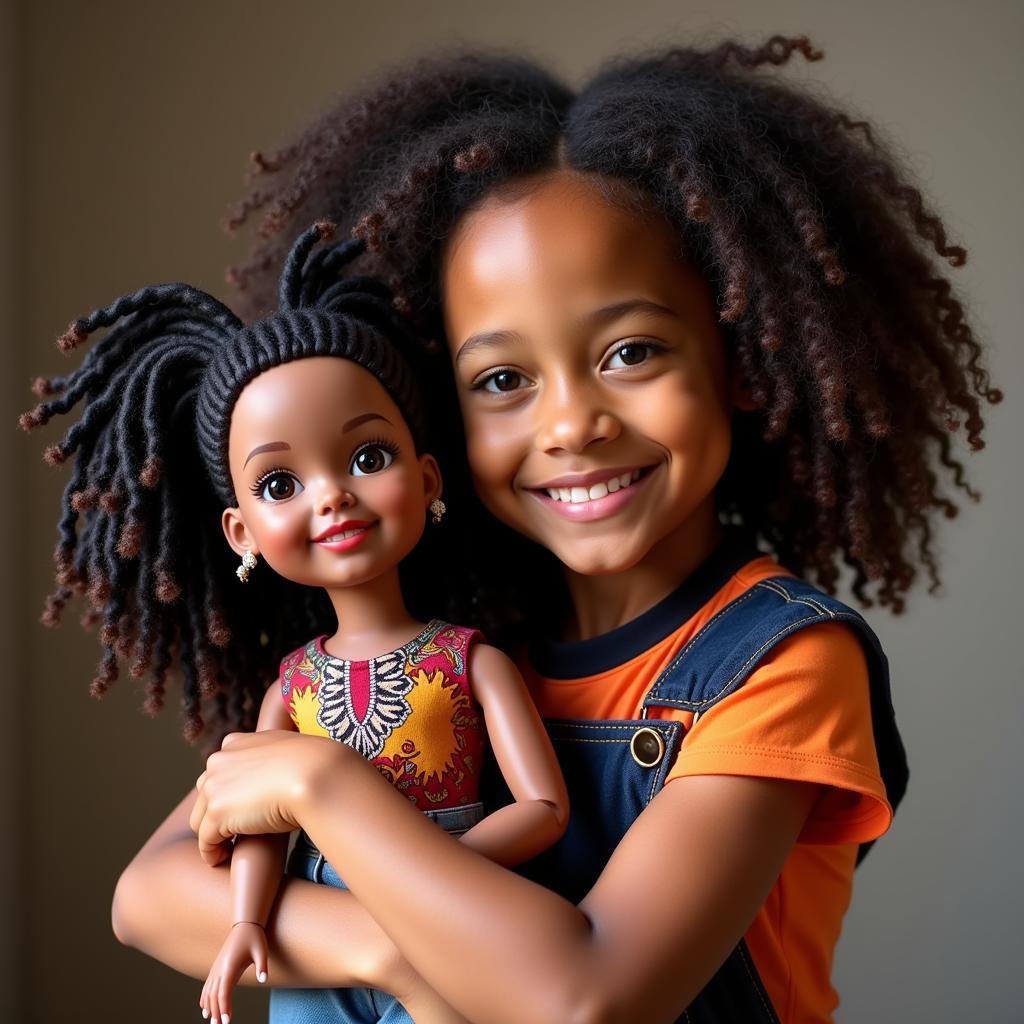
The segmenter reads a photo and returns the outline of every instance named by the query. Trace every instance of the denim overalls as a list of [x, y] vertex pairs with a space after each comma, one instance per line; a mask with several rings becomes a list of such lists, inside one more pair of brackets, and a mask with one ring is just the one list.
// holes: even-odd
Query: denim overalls
[[[853, 626], [862, 640], [869, 671], [872, 724], [881, 773], [891, 805], [895, 808], [906, 788], [908, 770], [891, 703], [887, 660], [874, 633], [857, 612], [798, 578], [779, 576], [760, 581], [721, 610], [684, 646], [647, 691], [640, 720], [545, 720], [570, 792], [570, 815], [567, 833], [557, 845], [517, 870], [578, 904], [590, 890], [622, 837], [662, 786], [682, 740], [680, 722], [645, 718], [649, 707], [679, 708], [701, 713], [741, 687], [760, 659], [776, 644], [799, 629], [824, 621], [843, 621]], [[758, 1024], [779, 1021], [743, 939], [678, 1020], [676, 1024]], [[708, 600], [737, 569], [760, 554], [755, 548], [735, 544], [717, 554], [714, 578], [704, 581]], [[490, 775], [485, 800], [489, 807], [509, 801], [499, 779]], [[858, 864], [872, 843], [865, 843], [858, 850]]]

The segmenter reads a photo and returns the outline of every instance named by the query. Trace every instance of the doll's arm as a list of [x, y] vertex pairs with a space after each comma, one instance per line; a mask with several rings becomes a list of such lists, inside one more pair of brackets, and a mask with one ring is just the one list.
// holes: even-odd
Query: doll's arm
[[497, 648], [475, 643], [469, 648], [468, 672], [473, 694], [484, 712], [490, 748], [515, 801], [491, 813], [465, 834], [461, 842], [499, 864], [512, 867], [535, 856], [555, 843], [563, 834], [568, 821], [569, 805], [565, 783], [549, 738], [522, 678], [512, 661]]
[[[230, 862], [230, 881], [232, 900], [232, 924], [211, 967], [199, 1000], [200, 1007], [214, 1022], [229, 1019], [232, 1013], [232, 993], [241, 976], [251, 966], [255, 966], [259, 983], [266, 982], [269, 974], [268, 951], [265, 930], [270, 911], [281, 883], [288, 842], [288, 833], [242, 836], [236, 839]], [[275, 679], [268, 689], [262, 703], [256, 731], [294, 729]]]

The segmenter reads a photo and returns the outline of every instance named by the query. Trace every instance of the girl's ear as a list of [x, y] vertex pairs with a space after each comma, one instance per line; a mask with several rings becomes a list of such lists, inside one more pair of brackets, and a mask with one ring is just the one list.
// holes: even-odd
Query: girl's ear
[[423, 476], [424, 490], [424, 501], [426, 507], [435, 499], [441, 497], [443, 483], [439, 466], [435, 458], [429, 454], [424, 454], [419, 457], [419, 462]]
[[733, 362], [730, 373], [730, 398], [732, 406], [742, 411], [753, 411], [761, 407], [750, 394], [750, 386], [743, 374], [738, 362]]
[[222, 514], [222, 529], [229, 545], [236, 554], [242, 555], [249, 551], [258, 556], [259, 552], [254, 538], [246, 525], [238, 508], [227, 507]]

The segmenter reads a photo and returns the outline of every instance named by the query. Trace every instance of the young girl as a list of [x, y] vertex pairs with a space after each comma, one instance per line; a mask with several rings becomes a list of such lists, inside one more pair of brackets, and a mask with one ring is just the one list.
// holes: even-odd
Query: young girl
[[[461, 848], [454, 851], [352, 754], [293, 735], [233, 736], [122, 877], [114, 905], [121, 939], [191, 972], [228, 914], [225, 881], [203, 874], [183, 824], [190, 819], [207, 860], [221, 859], [225, 836], [303, 825], [353, 888], [313, 906], [297, 884], [284, 890], [270, 938], [287, 956], [324, 955], [299, 973], [310, 985], [367, 977], [414, 997], [424, 985], [476, 1021], [830, 1021], [838, 1000], [829, 973], [859, 851], [885, 831], [907, 778], [891, 708], [885, 657], [861, 616], [831, 596], [845, 564], [856, 599], [899, 612], [920, 568], [938, 585], [930, 517], [957, 512], [939, 475], [972, 496], [951, 442], [962, 427], [972, 449], [982, 447], [980, 401], [996, 402], [974, 337], [938, 259], [960, 266], [965, 257], [869, 127], [764, 73], [764, 65], [820, 56], [805, 39], [774, 38], [760, 48], [678, 49], [612, 62], [577, 94], [526, 60], [477, 54], [419, 62], [327, 112], [292, 146], [255, 162], [268, 177], [234, 220], [266, 205], [265, 242], [236, 274], [253, 312], [266, 305], [265, 272], [279, 253], [274, 237], [300, 210], [323, 207], [370, 246], [369, 268], [388, 277], [424, 330], [446, 344], [437, 387], [453, 386], [464, 426], [469, 481], [448, 480], [472, 572], [460, 581], [491, 634], [516, 653], [557, 746], [574, 810], [567, 836], [522, 877]], [[366, 831], [394, 842], [384, 863]], [[470, 482], [486, 511], [467, 500]]]
[[[399, 564], [420, 542], [428, 509], [437, 528], [445, 513], [437, 462], [424, 452], [427, 414], [412, 369], [389, 338], [409, 346], [414, 336], [379, 282], [337, 275], [364, 247], [358, 240], [309, 252], [333, 227], [321, 222], [299, 236], [284, 265], [278, 313], [245, 327], [212, 297], [183, 285], [148, 287], [76, 322], [61, 340], [70, 348], [100, 326], [122, 321], [94, 348], [80, 370], [51, 386], [63, 393], [23, 418], [29, 428], [84, 401], [84, 415], [49, 456], [75, 459], [58, 556], [63, 587], [86, 591], [102, 616], [106, 654], [134, 652], [138, 664], [164, 651], [150, 689], [160, 686], [169, 659], [200, 685], [185, 688], [190, 733], [201, 731], [200, 705], [245, 697], [230, 657], [250, 629], [264, 651], [282, 633], [294, 647], [293, 628], [311, 632], [327, 618], [318, 598], [326, 594], [338, 631], [311, 639], [281, 661], [280, 674], [263, 696], [257, 729], [291, 730], [344, 743], [366, 758], [412, 806], [478, 851], [511, 866], [545, 849], [565, 831], [566, 791], [548, 738], [515, 666], [474, 631], [436, 618], [424, 623], [408, 612], [399, 583]], [[266, 921], [281, 877], [287, 834], [240, 838], [232, 854], [233, 921], [199, 1000], [205, 1015], [228, 1020], [234, 983], [250, 963], [267, 979]], [[392, 996], [355, 989], [281, 991], [274, 1002], [274, 1021], [408, 1019]], [[497, 763], [519, 799], [485, 819], [478, 793], [485, 742], [483, 715]], [[304, 832], [292, 856], [291, 873], [343, 888], [344, 883]], [[220, 529], [241, 561], [235, 579], [190, 556], [197, 549], [212, 555]], [[152, 609], [148, 581], [162, 573], [161, 608]], [[244, 585], [254, 599], [242, 604], [226, 591]], [[100, 509], [83, 498], [91, 488], [101, 492]], [[435, 575], [419, 582], [440, 589], [444, 580]], [[80, 539], [73, 522], [86, 505]], [[214, 706], [214, 729], [226, 717]], [[222, 515], [204, 514], [219, 501]], [[166, 533], [182, 530], [166, 547]]]

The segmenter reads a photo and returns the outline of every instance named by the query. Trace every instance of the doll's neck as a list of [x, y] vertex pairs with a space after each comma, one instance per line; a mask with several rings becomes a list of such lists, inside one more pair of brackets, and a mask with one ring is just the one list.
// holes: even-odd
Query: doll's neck
[[705, 514], [699, 514], [654, 546], [638, 564], [622, 572], [603, 575], [587, 575], [566, 571], [566, 582], [572, 604], [572, 612], [564, 626], [561, 641], [586, 640], [610, 632], [641, 615], [671, 593], [705, 561], [722, 539], [724, 531], [710, 502]]
[[328, 654], [349, 660], [366, 660], [397, 648], [421, 631], [426, 625], [409, 614], [402, 596], [397, 568], [359, 585], [327, 590], [339, 623], [338, 632], [324, 641], [324, 647]]

